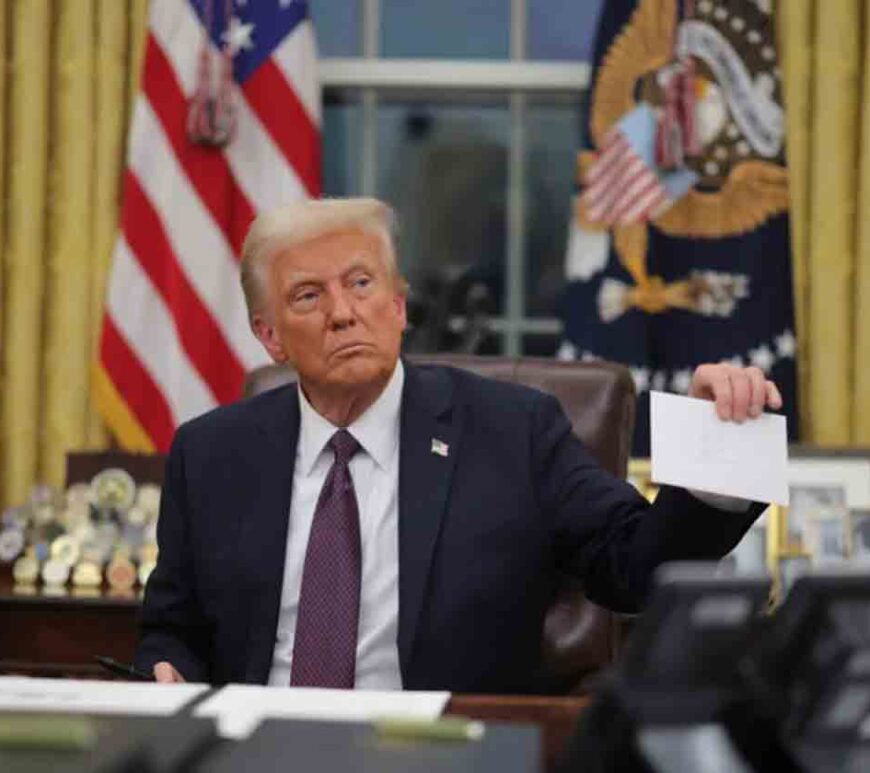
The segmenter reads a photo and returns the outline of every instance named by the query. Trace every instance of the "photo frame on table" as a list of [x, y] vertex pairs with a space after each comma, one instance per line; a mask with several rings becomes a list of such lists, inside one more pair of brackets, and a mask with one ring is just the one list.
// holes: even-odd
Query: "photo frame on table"
[[778, 523], [771, 548], [771, 560], [778, 571], [782, 561], [794, 559], [795, 566], [808, 564], [813, 569], [830, 567], [851, 563], [867, 553], [866, 530], [870, 530], [870, 449], [822, 449], [804, 446], [793, 446], [790, 450], [788, 475], [790, 499], [789, 508], [778, 508]]
[[866, 509], [855, 509], [850, 512], [850, 533], [852, 556], [853, 561], [859, 564], [870, 566], [870, 508]]
[[790, 485], [790, 500], [786, 525], [786, 541], [788, 546], [806, 552], [816, 565], [845, 560], [850, 556], [849, 509], [846, 502], [846, 491], [843, 483], [832, 483], [827, 485]]

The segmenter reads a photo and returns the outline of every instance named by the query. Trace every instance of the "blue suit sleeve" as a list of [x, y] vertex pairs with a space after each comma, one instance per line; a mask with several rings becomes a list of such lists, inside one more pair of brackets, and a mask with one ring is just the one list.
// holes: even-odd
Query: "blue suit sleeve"
[[654, 571], [663, 562], [678, 560], [718, 560], [734, 548], [766, 505], [755, 503], [744, 513], [726, 512], [705, 504], [681, 488], [663, 487], [652, 506], [627, 482], [602, 470], [593, 456], [577, 437], [557, 400], [545, 395], [536, 410], [533, 451], [540, 506], [549, 519], [557, 558], [561, 569], [581, 580], [590, 599], [617, 611], [632, 612], [641, 608], [651, 590]]
[[208, 682], [210, 674], [211, 633], [197, 598], [193, 574], [193, 556], [186, 491], [182, 431], [178, 430], [167, 460], [157, 533], [159, 550], [157, 565], [147, 584], [140, 622], [141, 635], [135, 658], [136, 667], [150, 674], [156, 662], [167, 661], [171, 663], [187, 681]]

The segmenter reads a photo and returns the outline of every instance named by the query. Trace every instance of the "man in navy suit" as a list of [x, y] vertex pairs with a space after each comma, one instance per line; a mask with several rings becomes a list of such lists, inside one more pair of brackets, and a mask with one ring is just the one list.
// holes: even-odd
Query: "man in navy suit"
[[[159, 561], [147, 587], [136, 663], [162, 681], [242, 682], [392, 689], [444, 689], [469, 692], [518, 692], [534, 690], [544, 615], [559, 576], [566, 571], [582, 579], [589, 598], [617, 610], [637, 610], [644, 603], [655, 567], [671, 559], [717, 559], [734, 547], [762, 509], [761, 505], [665, 487], [651, 506], [628, 484], [602, 471], [576, 437], [555, 397], [445, 367], [417, 367], [400, 359], [407, 288], [397, 269], [388, 207], [373, 199], [297, 203], [257, 218], [245, 243], [241, 275], [254, 331], [274, 361], [294, 366], [300, 382], [206, 414], [180, 427], [169, 455], [158, 529]], [[690, 395], [715, 400], [720, 419], [741, 421], [782, 405], [777, 389], [760, 371], [723, 364], [701, 366], [694, 374]]]

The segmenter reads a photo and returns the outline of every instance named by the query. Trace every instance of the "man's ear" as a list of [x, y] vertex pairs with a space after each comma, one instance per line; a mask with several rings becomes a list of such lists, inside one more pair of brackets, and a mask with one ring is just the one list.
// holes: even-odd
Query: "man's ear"
[[394, 302], [396, 305], [397, 314], [401, 320], [402, 331], [406, 330], [407, 326], [407, 295], [403, 291], [395, 294]]
[[261, 313], [255, 313], [252, 320], [252, 328], [255, 335], [275, 363], [285, 363], [288, 358], [276, 329]]

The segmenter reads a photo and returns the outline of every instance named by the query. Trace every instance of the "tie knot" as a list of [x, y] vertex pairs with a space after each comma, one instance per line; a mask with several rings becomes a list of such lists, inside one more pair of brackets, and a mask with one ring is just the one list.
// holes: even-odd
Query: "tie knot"
[[335, 461], [346, 465], [354, 455], [360, 448], [360, 445], [354, 437], [345, 429], [341, 429], [336, 432], [329, 441], [329, 445], [335, 454]]

